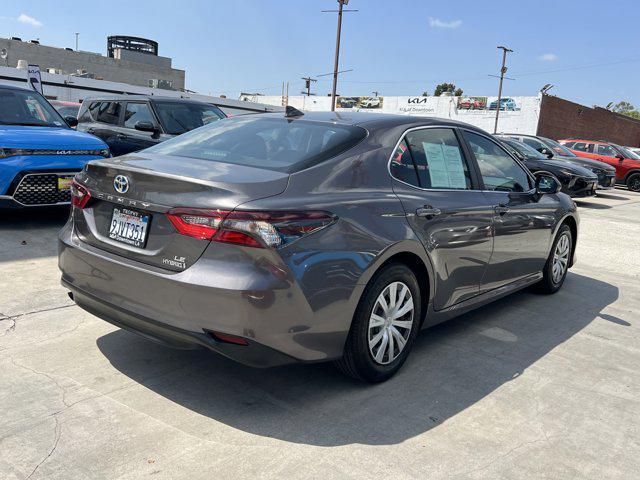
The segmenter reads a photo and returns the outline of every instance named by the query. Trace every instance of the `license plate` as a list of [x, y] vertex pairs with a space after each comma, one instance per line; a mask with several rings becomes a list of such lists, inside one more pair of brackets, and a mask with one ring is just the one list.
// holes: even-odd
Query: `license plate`
[[58, 177], [57, 182], [58, 191], [69, 191], [73, 177], [71, 176], [69, 177]]
[[150, 219], [150, 215], [145, 214], [132, 210], [124, 208], [114, 207], [109, 233], [109, 238], [139, 248], [144, 248], [147, 240]]

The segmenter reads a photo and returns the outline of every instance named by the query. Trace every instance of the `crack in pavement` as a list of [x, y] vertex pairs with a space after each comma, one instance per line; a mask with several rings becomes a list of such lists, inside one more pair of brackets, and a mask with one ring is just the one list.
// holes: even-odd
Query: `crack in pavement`
[[61, 425], [59, 420], [57, 416], [54, 416], [55, 424], [55, 430], [54, 443], [52, 447], [48, 453], [34, 468], [31, 472], [24, 480], [29, 480], [33, 476], [40, 466], [44, 464], [52, 455], [57, 448], [61, 435]]

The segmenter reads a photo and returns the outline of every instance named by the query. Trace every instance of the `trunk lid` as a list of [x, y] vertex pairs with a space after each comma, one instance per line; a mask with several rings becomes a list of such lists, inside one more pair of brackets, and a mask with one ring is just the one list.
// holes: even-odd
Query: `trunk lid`
[[[289, 174], [258, 168], [183, 157], [139, 153], [111, 159], [92, 162], [77, 177], [79, 182], [88, 188], [91, 194], [91, 200], [83, 210], [75, 208], [73, 213], [75, 230], [82, 241], [103, 250], [166, 270], [181, 271], [192, 265], [202, 254], [210, 241], [180, 235], [165, 214], [172, 208], [180, 207], [231, 210], [243, 203], [280, 194], [286, 189]], [[132, 223], [145, 226], [146, 242], [123, 243], [109, 236], [116, 220], [116, 232], [127, 234], [117, 223], [123, 219], [122, 215], [138, 217]], [[115, 179], [120, 176], [125, 177], [128, 188], [120, 193], [115, 188]], [[114, 208], [119, 213], [114, 217]]]

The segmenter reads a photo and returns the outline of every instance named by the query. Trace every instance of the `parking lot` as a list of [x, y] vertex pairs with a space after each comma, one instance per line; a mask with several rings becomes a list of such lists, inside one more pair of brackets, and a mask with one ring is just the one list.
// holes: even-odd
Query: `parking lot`
[[640, 326], [637, 313], [640, 308], [640, 258], [637, 253], [640, 231], [640, 195], [619, 189], [579, 203], [582, 222], [578, 246], [578, 263], [571, 271], [564, 288], [555, 296], [542, 296], [525, 291], [427, 331], [423, 331], [405, 368], [389, 382], [374, 386], [356, 383], [337, 373], [330, 365], [299, 365], [266, 370], [250, 369], [204, 351], [170, 350], [105, 323], [73, 305], [58, 280], [56, 233], [67, 217], [64, 211], [18, 213], [0, 224], [0, 398], [4, 409], [0, 421], [0, 479], [44, 478], [316, 478], [635, 478], [640, 470]]

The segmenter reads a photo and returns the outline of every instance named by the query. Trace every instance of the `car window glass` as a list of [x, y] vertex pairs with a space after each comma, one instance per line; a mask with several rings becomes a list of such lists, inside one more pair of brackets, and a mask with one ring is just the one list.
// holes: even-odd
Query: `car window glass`
[[390, 167], [390, 172], [396, 179], [417, 187], [420, 187], [418, 180], [416, 169], [405, 139], [403, 139], [398, 146], [392, 156]]
[[597, 153], [604, 156], [611, 157], [616, 157], [617, 153], [615, 149], [609, 145], [599, 144], [597, 146], [598, 151]]
[[225, 116], [220, 109], [212, 105], [196, 103], [188, 103], [155, 101], [154, 104], [155, 109], [167, 133], [175, 135], [178, 135], [203, 126], [219, 120]]
[[573, 149], [579, 151], [591, 153], [593, 152], [593, 145], [582, 142], [578, 142], [574, 144]]
[[419, 186], [423, 188], [436, 189], [471, 189], [471, 182], [469, 170], [456, 136], [452, 129], [440, 128], [430, 128], [408, 132], [405, 137], [407, 146], [416, 168], [418, 175]]
[[127, 128], [134, 128], [138, 122], [149, 122], [156, 126], [156, 122], [148, 104], [144, 103], [127, 103], [125, 114], [125, 121], [124, 126]]
[[531, 187], [529, 177], [523, 168], [516, 161], [494, 142], [486, 137], [470, 132], [465, 132], [464, 134], [468, 141], [480, 168], [481, 173], [486, 190], [521, 192], [528, 191]]
[[120, 115], [121, 103], [117, 102], [101, 102], [97, 108], [95, 119], [99, 122], [116, 125], [118, 124]]
[[7, 89], [8, 90], [0, 90], [0, 124], [28, 125], [43, 126], [64, 126], [63, 120], [53, 107], [38, 94], [32, 91]]
[[547, 147], [540, 141], [536, 139], [527, 137], [523, 137], [523, 143], [530, 146], [531, 147], [538, 151], [541, 151], [539, 150]]

